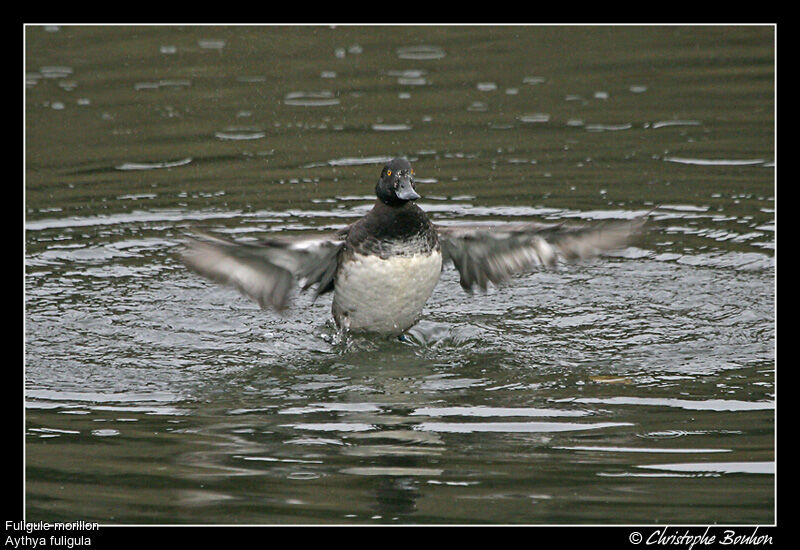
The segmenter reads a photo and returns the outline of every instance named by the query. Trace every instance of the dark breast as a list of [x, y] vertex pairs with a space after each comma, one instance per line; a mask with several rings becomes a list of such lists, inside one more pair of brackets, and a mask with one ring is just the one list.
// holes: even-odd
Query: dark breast
[[350, 251], [365, 255], [378, 255], [383, 259], [395, 256], [409, 256], [429, 253], [440, 248], [436, 230], [424, 212], [415, 204], [410, 202], [401, 207], [391, 207], [378, 202], [374, 208], [363, 218], [351, 226], [345, 244], [345, 254]]

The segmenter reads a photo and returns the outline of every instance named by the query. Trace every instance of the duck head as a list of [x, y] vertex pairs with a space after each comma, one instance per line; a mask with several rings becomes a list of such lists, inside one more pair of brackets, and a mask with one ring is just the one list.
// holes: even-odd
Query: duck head
[[420, 198], [414, 187], [414, 172], [409, 161], [405, 158], [399, 157], [390, 161], [384, 166], [379, 180], [376, 186], [376, 195], [382, 202], [390, 206], [401, 206], [406, 203]]

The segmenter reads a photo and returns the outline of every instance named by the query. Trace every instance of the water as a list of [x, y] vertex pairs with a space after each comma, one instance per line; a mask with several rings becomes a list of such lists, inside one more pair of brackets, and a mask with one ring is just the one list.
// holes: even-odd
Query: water
[[[771, 523], [775, 521], [775, 272], [774, 29], [770, 27], [471, 27], [30, 26], [26, 28], [25, 355], [26, 520], [97, 521], [103, 524], [460, 523], [547, 524]], [[575, 222], [629, 218], [652, 210], [648, 233], [628, 248], [599, 260], [534, 273], [472, 297], [463, 292], [452, 269], [445, 272], [420, 322], [403, 342], [362, 337], [339, 339], [329, 319], [330, 297], [298, 296], [287, 314], [266, 313], [231, 289], [219, 288], [186, 271], [174, 254], [184, 233], [195, 225], [245, 240], [282, 232], [306, 233], [343, 227], [369, 210], [377, 174], [386, 158], [403, 154], [413, 160], [423, 207], [439, 223], [530, 220]]]

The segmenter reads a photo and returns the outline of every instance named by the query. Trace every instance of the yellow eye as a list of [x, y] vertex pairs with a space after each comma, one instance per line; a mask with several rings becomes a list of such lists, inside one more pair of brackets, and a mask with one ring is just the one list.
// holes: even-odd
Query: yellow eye
[[392, 171], [390, 170], [387, 171], [387, 176], [391, 176], [392, 175]]

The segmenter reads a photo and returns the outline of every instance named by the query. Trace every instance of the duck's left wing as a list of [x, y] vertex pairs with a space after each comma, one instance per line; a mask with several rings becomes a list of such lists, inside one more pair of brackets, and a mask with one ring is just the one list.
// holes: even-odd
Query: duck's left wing
[[336, 269], [338, 254], [344, 243], [346, 230], [320, 237], [293, 239], [272, 239], [256, 243], [238, 242], [207, 233], [196, 232], [188, 237], [180, 256], [184, 264], [195, 272], [216, 282], [237, 288], [241, 292], [257, 301], [262, 308], [271, 307], [280, 310], [287, 306], [291, 289], [298, 283], [303, 291], [316, 284], [315, 297], [331, 289]]
[[518, 223], [509, 224], [437, 226], [444, 262], [450, 261], [459, 272], [461, 286], [469, 292], [475, 286], [485, 290], [488, 282], [499, 283], [515, 275], [529, 271], [537, 266], [550, 266], [555, 264], [559, 258], [570, 260], [588, 258], [623, 246], [643, 228], [645, 217], [629, 221], [613, 221], [577, 226], [560, 224]]

